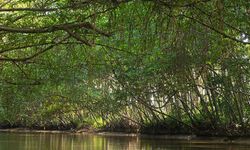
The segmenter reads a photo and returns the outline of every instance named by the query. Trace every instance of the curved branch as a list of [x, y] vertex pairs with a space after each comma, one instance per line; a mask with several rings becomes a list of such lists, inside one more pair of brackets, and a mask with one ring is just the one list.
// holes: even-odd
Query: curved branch
[[2, 8], [1, 10], [0, 8], [0, 12], [6, 12], [21, 11], [32, 11], [41, 12], [56, 11], [62, 9], [66, 9], [64, 8]]
[[51, 49], [55, 46], [61, 43], [67, 39], [69, 38], [69, 36], [63, 39], [58, 42], [54, 43], [56, 44], [51, 45], [44, 49], [30, 56], [22, 58], [12, 58], [0, 57], [0, 61], [4, 61], [19, 62], [24, 62], [28, 60], [32, 59]]
[[49, 12], [62, 10], [67, 9], [78, 9], [82, 8], [80, 7], [83, 3], [84, 4], [90, 3], [90, 1], [86, 1], [86, 2], [81, 3], [81, 5], [76, 6], [72, 5], [73, 6], [67, 6], [56, 8], [31, 8], [27, 7], [23, 8], [1, 8], [0, 6], [0, 12], [11, 12], [20, 11], [24, 11], [39, 12]]
[[[212, 18], [218, 20], [220, 19], [215, 16], [212, 16], [212, 15], [206, 12], [200, 8], [196, 6], [193, 7], [203, 14], [210, 18]], [[246, 35], [250, 35], [244, 31], [240, 30], [239, 28], [235, 27], [228, 23], [222, 20], [222, 22], [230, 28], [237, 31], [237, 32], [242, 33]]]
[[247, 42], [238, 39], [227, 34], [209, 25], [208, 25], [205, 23], [193, 17], [192, 17], [185, 15], [180, 15], [182, 16], [189, 19], [194, 21], [204, 26], [217, 33], [223, 36], [224, 37], [237, 42], [239, 43], [246, 44], [250, 44], [250, 42], [245, 41]]
[[71, 36], [80, 42], [89, 46], [93, 46], [93, 44], [86, 40], [85, 40], [82, 38], [81, 37], [79, 34], [75, 33], [74, 33], [68, 29], [65, 29], [66, 32]]
[[212, 0], [197, 0], [189, 3], [181, 4], [173, 4], [172, 1], [157, 0], [155, 1], [170, 8], [177, 7], [191, 7], [196, 5], [200, 3], [205, 3], [210, 1]]
[[46, 33], [58, 31], [68, 29], [73, 29], [84, 28], [92, 30], [98, 33], [99, 34], [106, 36], [110, 36], [110, 34], [103, 31], [102, 31], [90, 23], [88, 22], [81, 22], [77, 23], [71, 23], [55, 25], [50, 26], [46, 27], [38, 28], [19, 28], [9, 27], [1, 25], [0, 26], [0, 31], [3, 31], [13, 33]]
[[52, 44], [54, 43], [49, 42], [47, 43], [41, 43], [29, 45], [14, 47], [5, 49], [1, 50], [0, 49], [0, 54], [12, 51], [22, 49], [34, 47], [38, 46], [42, 46]]

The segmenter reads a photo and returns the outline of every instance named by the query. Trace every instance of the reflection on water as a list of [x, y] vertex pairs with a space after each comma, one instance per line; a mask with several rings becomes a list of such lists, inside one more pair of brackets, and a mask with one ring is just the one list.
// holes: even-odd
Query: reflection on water
[[201, 149], [206, 150], [210, 150], [214, 149], [219, 150], [243, 150], [250, 149], [247, 145], [219, 144], [204, 143], [204, 141], [196, 142], [196, 144], [189, 142], [184, 142], [169, 140], [150, 138], [118, 136], [108, 136], [94, 135], [60, 134], [36, 133], [0, 133], [0, 150], [199, 150]]

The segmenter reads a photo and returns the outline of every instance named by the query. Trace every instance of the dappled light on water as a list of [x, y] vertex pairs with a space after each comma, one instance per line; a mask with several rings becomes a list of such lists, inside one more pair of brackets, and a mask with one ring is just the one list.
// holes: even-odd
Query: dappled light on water
[[123, 136], [116, 135], [112, 136], [108, 136], [88, 134], [83, 135], [77, 134], [61, 134], [39, 133], [0, 133], [0, 150], [185, 150], [216, 149], [220, 150], [224, 149], [231, 150], [239, 150], [248, 149], [248, 140], [244, 140], [245, 144], [239, 144], [224, 142], [218, 142], [217, 144], [215, 140], [206, 140], [208, 139], [187, 141], [179, 140], [168, 140], [160, 138], [154, 137]]

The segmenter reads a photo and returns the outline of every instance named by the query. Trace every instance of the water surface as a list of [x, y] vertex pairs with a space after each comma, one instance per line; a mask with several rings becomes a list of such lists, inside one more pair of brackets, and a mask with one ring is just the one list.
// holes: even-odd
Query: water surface
[[[250, 149], [250, 145], [245, 144], [222, 143], [220, 142], [216, 143], [215, 141], [211, 142], [208, 140], [194, 140], [189, 141], [177, 140], [168, 140], [160, 138], [154, 137], [123, 136], [111, 135], [76, 134], [48, 133], [0, 133], [0, 150], [245, 150]], [[249, 141], [245, 140], [246, 143]]]

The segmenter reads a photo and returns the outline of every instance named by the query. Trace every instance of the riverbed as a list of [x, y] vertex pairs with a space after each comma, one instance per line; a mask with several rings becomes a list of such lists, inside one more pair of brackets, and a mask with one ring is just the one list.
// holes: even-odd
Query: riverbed
[[0, 132], [0, 150], [215, 150], [243, 150], [250, 149], [250, 138], [241, 138], [233, 140], [227, 140], [224, 138], [200, 138], [188, 136], [155, 136], [145, 135], [123, 134], [111, 134], [105, 133], [101, 134], [91, 133], [80, 133], [78, 134], [74, 133], [54, 132]]

